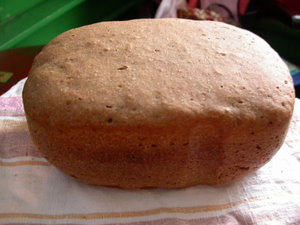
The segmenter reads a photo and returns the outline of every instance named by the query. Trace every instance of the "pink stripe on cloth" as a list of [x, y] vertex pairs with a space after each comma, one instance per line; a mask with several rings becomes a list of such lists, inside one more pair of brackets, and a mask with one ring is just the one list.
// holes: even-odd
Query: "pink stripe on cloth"
[[0, 116], [24, 116], [24, 111], [22, 97], [0, 97]]
[[[193, 219], [188, 219], [170, 218], [158, 219], [156, 220], [144, 221], [124, 223], [120, 222], [114, 223], [98, 223], [102, 220], [95, 220], [94, 222], [72, 223], [54, 223], [57, 225], [90, 225], [94, 224], [111, 225], [197, 225], [201, 224], [210, 225], [220, 225], [247, 224], [245, 223], [239, 223], [234, 217], [228, 216], [222, 216], [218, 217], [203, 218]], [[50, 223], [9, 223], [6, 225], [45, 225]]]
[[[40, 220], [32, 224], [33, 220], [22, 223], [8, 223], [6, 224], [25, 225], [38, 225], [51, 224], [54, 220], [56, 225], [67, 225], [71, 224], [76, 225], [83, 224], [87, 225], [91, 224], [114, 225], [196, 225], [200, 224], [211, 225], [233, 225], [231, 224], [248, 225], [272, 224], [289, 225], [300, 225], [300, 215], [299, 213], [300, 207], [292, 202], [288, 205], [275, 204], [274, 206], [270, 206], [268, 202], [268, 198], [258, 198], [261, 200], [255, 204], [251, 204], [246, 207], [231, 208], [225, 215], [223, 210], [215, 210], [214, 215], [197, 218], [193, 218], [185, 219], [168, 216], [165, 218], [154, 218], [150, 220], [142, 217], [136, 221], [127, 221], [122, 222], [122, 217], [117, 216], [113, 218], [108, 217], [105, 219], [119, 219], [115, 221], [108, 222], [104, 221], [105, 217], [101, 217], [102, 213], [91, 213], [76, 214], [76, 213], [64, 215], [60, 214], [53, 215], [49, 214], [36, 214], [16, 213], [0, 214], [0, 219], [22, 219], [26, 220], [35, 219]], [[74, 219], [82, 220], [79, 222], [70, 222]], [[125, 216], [127, 219], [136, 217], [134, 216]], [[186, 215], [190, 213], [182, 213]], [[108, 211], [107, 214], [111, 214]]]
[[[232, 225], [239, 224], [241, 225], [252, 224], [250, 220], [249, 223], [241, 223], [233, 217], [231, 216], [221, 216], [219, 217], [202, 218], [194, 219], [190, 219], [168, 218], [154, 220], [146, 221], [133, 222], [125, 223], [120, 222], [114, 223], [98, 223], [102, 220], [95, 220], [94, 222], [72, 223], [54, 223], [57, 225], [90, 225], [94, 224], [111, 225], [197, 225], [201, 224], [210, 225]], [[45, 225], [50, 223], [9, 223], [6, 225]]]
[[40, 153], [38, 152], [36, 148], [33, 144], [31, 140], [29, 132], [15, 132], [1, 133], [0, 131], [0, 158], [5, 158], [5, 159], [17, 157], [23, 157], [28, 156], [37, 157], [41, 157]]
[[[62, 223], [55, 221], [55, 225], [91, 225], [95, 224], [110, 225], [197, 225], [201, 224], [210, 225], [236, 225], [234, 224], [243, 225], [249, 225], [272, 224], [274, 223], [284, 225], [300, 225], [300, 216], [296, 216], [296, 213], [286, 217], [280, 216], [275, 212], [261, 213], [254, 214], [249, 212], [247, 214], [245, 210], [237, 210], [229, 214], [211, 217], [203, 218], [189, 219], [171, 218], [155, 219], [147, 221], [129, 222], [120, 222], [104, 223], [99, 220], [87, 221], [75, 223], [66, 222]], [[7, 223], [7, 225], [43, 225], [50, 224], [54, 220], [49, 220], [44, 223]]]

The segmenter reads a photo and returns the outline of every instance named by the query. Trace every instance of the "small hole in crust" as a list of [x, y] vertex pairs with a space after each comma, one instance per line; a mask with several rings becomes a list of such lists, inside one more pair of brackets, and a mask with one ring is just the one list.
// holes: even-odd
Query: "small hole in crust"
[[283, 101], [281, 104], [284, 108], [285, 104]]
[[127, 66], [122, 66], [117, 69], [119, 70], [125, 70], [129, 67]]
[[244, 170], [249, 170], [251, 168], [247, 167], [239, 167], [239, 169]]
[[257, 144], [256, 149], [260, 149], [262, 148], [258, 145]]
[[276, 86], [277, 89], [280, 89], [279, 86]]
[[160, 50], [159, 49], [155, 49], [155, 52], [160, 52]]
[[288, 84], [288, 81], [286, 80], [283, 82], [286, 84]]
[[113, 121], [113, 119], [112, 118], [108, 118], [107, 121], [108, 123], [112, 123]]
[[153, 148], [158, 146], [156, 144], [152, 144], [151, 147], [153, 147]]
[[223, 88], [225, 86], [222, 85], [219, 87]]
[[120, 84], [117, 86], [120, 88], [124, 87]]
[[66, 102], [66, 105], [70, 105], [71, 103], [70, 99], [69, 101], [68, 99]]
[[112, 106], [110, 105], [106, 105], [106, 108], [112, 108]]
[[241, 100], [239, 100], [238, 103], [242, 104], [244, 102]]
[[182, 145], [185, 146], [186, 146], [190, 143], [187, 142]]

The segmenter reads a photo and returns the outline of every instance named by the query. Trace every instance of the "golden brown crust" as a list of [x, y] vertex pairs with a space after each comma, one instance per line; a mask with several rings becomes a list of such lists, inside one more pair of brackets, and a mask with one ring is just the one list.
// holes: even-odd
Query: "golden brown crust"
[[33, 140], [49, 161], [67, 173], [75, 176], [80, 180], [94, 184], [129, 188], [152, 187], [182, 187], [198, 184], [222, 184], [237, 179], [258, 168], [270, 159], [280, 146], [285, 136], [293, 110], [294, 98], [293, 84], [287, 67], [266, 42], [249, 32], [223, 23], [194, 21], [177, 19], [147, 19], [122, 22], [104, 22], [68, 31], [54, 39], [36, 58], [23, 92], [25, 110]]

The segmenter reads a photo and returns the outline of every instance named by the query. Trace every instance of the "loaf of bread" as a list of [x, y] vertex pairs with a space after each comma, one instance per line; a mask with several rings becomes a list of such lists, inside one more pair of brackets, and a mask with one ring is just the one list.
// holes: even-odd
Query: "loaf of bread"
[[128, 188], [143, 188], [154, 187], [177, 188], [201, 184], [216, 185], [228, 183], [240, 179], [265, 164], [281, 146], [287, 132], [294, 105], [294, 92], [292, 80], [286, 66], [278, 55], [265, 41], [248, 31], [218, 22], [177, 19], [141, 19], [121, 22], [104, 22], [78, 28], [63, 33], [48, 44], [35, 59], [23, 92], [24, 107], [33, 142], [48, 161], [67, 174], [79, 180], [90, 184]]

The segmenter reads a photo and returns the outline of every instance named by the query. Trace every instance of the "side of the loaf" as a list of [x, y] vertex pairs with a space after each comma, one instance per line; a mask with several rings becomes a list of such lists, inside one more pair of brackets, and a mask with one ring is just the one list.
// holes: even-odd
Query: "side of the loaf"
[[50, 127], [28, 118], [30, 130], [35, 143], [46, 159], [66, 173], [75, 178], [90, 184], [128, 188], [145, 188], [154, 187], [177, 188], [201, 184], [219, 185], [235, 181], [256, 170], [270, 160], [280, 147], [284, 139], [289, 121], [288, 116], [280, 121], [275, 119], [271, 121], [267, 120], [259, 126], [255, 121], [245, 121], [241, 123], [237, 120], [229, 120], [219, 115], [219, 119], [201, 118], [197, 121], [192, 121], [184, 126], [174, 123], [174, 126], [161, 127], [153, 126], [113, 127], [74, 127], [70, 128], [61, 126]]

